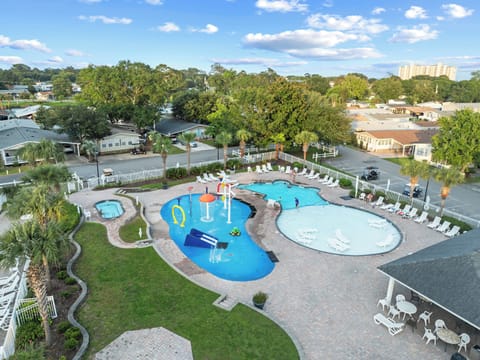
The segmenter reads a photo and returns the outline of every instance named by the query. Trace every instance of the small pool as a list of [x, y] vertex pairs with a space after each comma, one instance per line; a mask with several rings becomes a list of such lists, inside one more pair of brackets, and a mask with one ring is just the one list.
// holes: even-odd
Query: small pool
[[[208, 204], [208, 221], [205, 221], [205, 205], [200, 202], [201, 194], [193, 194], [175, 198], [163, 205], [159, 215], [169, 224], [169, 236], [187, 257], [201, 268], [220, 278], [233, 281], [251, 281], [266, 277], [274, 268], [274, 264], [264, 249], [258, 246], [250, 237], [245, 228], [245, 224], [251, 213], [249, 205], [235, 199], [231, 200], [232, 206], [230, 212], [230, 223], [228, 223], [228, 210], [222, 200], [223, 196], [214, 196], [214, 200]], [[219, 246], [198, 247], [195, 241], [202, 237], [202, 233], [204, 240], [214, 239], [223, 245]], [[239, 230], [235, 235], [231, 234], [234, 229]]]
[[[287, 238], [309, 248], [334, 254], [351, 255], [372, 255], [385, 253], [393, 250], [399, 245], [402, 239], [401, 233], [393, 223], [382, 217], [366, 210], [329, 203], [319, 196], [319, 188], [307, 188], [292, 184], [287, 181], [279, 180], [271, 183], [255, 183], [241, 186], [241, 188], [257, 192], [265, 195], [265, 200], [274, 199], [282, 205], [282, 211], [277, 220], [277, 227]], [[299, 199], [299, 207], [295, 208], [295, 198]]]
[[95, 209], [96, 208], [100, 216], [105, 219], [112, 219], [120, 217], [124, 212], [124, 210], [122, 206], [120, 201], [116, 200], [107, 200], [99, 202], [98, 201], [95, 205]]

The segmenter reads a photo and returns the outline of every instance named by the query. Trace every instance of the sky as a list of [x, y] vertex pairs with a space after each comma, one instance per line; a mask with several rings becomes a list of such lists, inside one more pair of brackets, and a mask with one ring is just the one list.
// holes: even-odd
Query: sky
[[153, 67], [163, 64], [179, 70], [191, 67], [209, 72], [213, 63], [218, 63], [228, 69], [257, 73], [271, 68], [281, 75], [318, 74], [324, 76], [336, 76], [357, 72], [372, 78], [380, 78], [397, 75], [399, 65], [416, 64], [430, 65], [440, 63], [457, 67], [457, 80], [469, 80], [472, 72], [480, 69], [480, 48], [478, 39], [480, 28], [480, 3], [476, 0], [447, 1], [334, 0], [56, 0], [1, 0], [0, 45], [0, 69], [8, 69], [14, 64], [25, 64], [32, 68], [82, 68], [91, 64], [112, 66], [123, 60], [147, 64]]

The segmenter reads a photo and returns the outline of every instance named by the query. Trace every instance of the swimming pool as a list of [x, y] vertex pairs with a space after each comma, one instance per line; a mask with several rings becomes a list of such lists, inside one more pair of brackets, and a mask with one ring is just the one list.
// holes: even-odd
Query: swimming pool
[[[396, 248], [402, 240], [402, 235], [396, 226], [385, 218], [361, 209], [329, 203], [320, 197], [318, 189], [301, 187], [282, 180], [271, 183], [257, 183], [241, 186], [242, 188], [264, 194], [266, 199], [277, 199], [281, 196], [282, 211], [277, 220], [278, 229], [289, 239], [309, 248], [334, 254], [353, 255], [372, 255], [386, 253]], [[295, 208], [295, 196], [299, 199], [299, 207]]]
[[116, 218], [120, 216], [124, 213], [124, 210], [122, 206], [120, 201], [116, 200], [104, 200], [106, 201], [101, 201], [96, 203], [95, 206], [98, 212], [102, 218], [107, 219], [112, 219]]
[[[191, 260], [201, 268], [220, 278], [235, 281], [249, 281], [266, 277], [274, 268], [274, 264], [263, 249], [258, 246], [249, 236], [245, 228], [245, 224], [251, 212], [250, 206], [236, 199], [232, 199], [231, 217], [231, 223], [228, 223], [228, 211], [225, 207], [221, 196], [214, 196], [214, 201], [208, 203], [208, 221], [205, 221], [206, 204], [200, 202], [200, 196], [205, 194], [192, 194], [179, 197], [171, 200], [162, 206], [160, 213], [161, 217], [169, 224], [169, 235], [182, 252]], [[208, 246], [204, 247], [192, 246], [187, 244], [202, 245], [209, 244], [212, 238], [221, 243], [226, 243], [226, 248]], [[203, 243], [199, 238], [203, 236], [196, 236], [197, 232], [192, 236], [192, 229], [197, 230], [201, 233], [205, 234]], [[230, 233], [235, 228], [239, 230], [239, 234], [231, 235]]]

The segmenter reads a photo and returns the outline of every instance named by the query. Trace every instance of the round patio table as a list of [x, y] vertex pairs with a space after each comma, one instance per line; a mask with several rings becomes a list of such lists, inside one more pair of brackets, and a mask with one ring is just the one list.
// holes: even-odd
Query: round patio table
[[407, 301], [399, 301], [401, 302], [397, 302], [396, 305], [397, 309], [401, 312], [404, 313], [403, 319], [405, 319], [406, 314], [411, 315], [415, 314], [417, 311], [417, 307], [413, 304]]
[[446, 351], [448, 343], [449, 344], [454, 345], [458, 345], [460, 342], [460, 336], [456, 333], [449, 329], [443, 328], [438, 330], [437, 330], [436, 334], [440, 340], [442, 340], [445, 344], [445, 350], [443, 351]]

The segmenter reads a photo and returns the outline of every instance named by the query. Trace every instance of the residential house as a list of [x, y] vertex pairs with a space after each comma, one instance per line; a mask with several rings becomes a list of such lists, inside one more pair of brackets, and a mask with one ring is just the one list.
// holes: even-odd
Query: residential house
[[103, 138], [99, 142], [99, 150], [101, 154], [116, 153], [128, 152], [139, 146], [141, 142], [141, 135], [135, 132], [129, 132], [122, 130], [117, 131], [113, 128], [112, 134]]
[[164, 116], [160, 122], [156, 126], [156, 130], [161, 134], [165, 136], [171, 137], [175, 137], [185, 132], [189, 132], [194, 133], [197, 139], [205, 138], [206, 136], [205, 132], [208, 127], [208, 125], [201, 124], [189, 122], [182, 120], [176, 119], [172, 116]]

